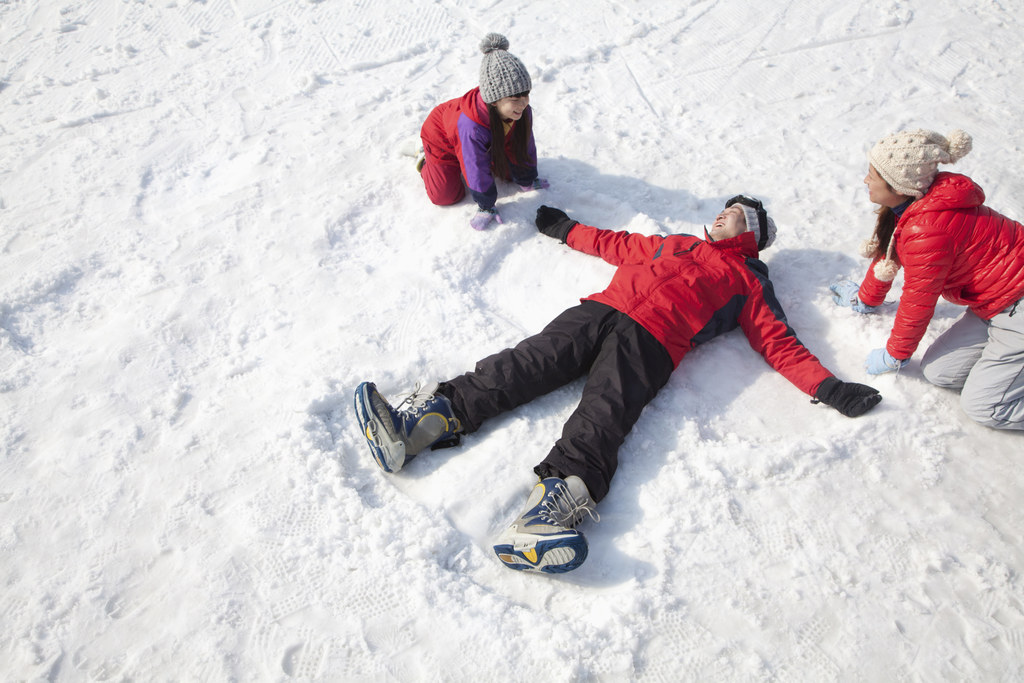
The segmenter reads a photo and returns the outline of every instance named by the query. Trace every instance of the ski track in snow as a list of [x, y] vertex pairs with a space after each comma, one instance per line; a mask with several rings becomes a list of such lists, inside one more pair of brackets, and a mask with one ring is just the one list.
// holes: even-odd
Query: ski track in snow
[[[0, 4], [0, 578], [0, 672], [8, 680], [472, 680], [509, 674], [547, 680], [1012, 680], [1024, 674], [1021, 437], [978, 428], [960, 413], [956, 396], [926, 385], [916, 359], [901, 375], [866, 379], [860, 362], [889, 332], [895, 303], [878, 316], [856, 317], [831, 305], [828, 282], [863, 275], [857, 249], [874, 218], [861, 182], [869, 143], [901, 127], [965, 128], [976, 150], [955, 168], [977, 179], [998, 211], [1024, 218], [1018, 17], [1005, 3], [902, 0], [644, 3], [634, 0], [556, 3], [226, 0], [187, 1], [46, 0]], [[873, 414], [853, 421], [816, 405], [770, 370], [735, 332], [691, 353], [629, 437], [599, 523], [585, 525], [592, 553], [581, 569], [561, 577], [521, 576], [495, 562], [490, 541], [520, 510], [541, 459], [579, 398], [576, 383], [491, 422], [456, 449], [425, 454], [392, 478], [377, 471], [354, 424], [350, 395], [360, 380], [373, 380], [390, 397], [467, 370], [477, 359], [518, 341], [609, 280], [611, 267], [538, 236], [531, 219], [540, 202], [562, 207], [581, 222], [634, 232], [700, 232], [727, 197], [741, 191], [763, 197], [781, 227], [777, 244], [766, 256], [781, 301], [801, 339], [842, 377], [877, 385], [886, 399]], [[500, 187], [504, 226], [479, 234], [468, 228], [470, 205], [433, 207], [403, 153], [431, 108], [476, 84], [481, 36], [502, 31], [531, 71], [541, 172], [553, 186], [541, 195]], [[955, 321], [960, 309], [940, 303], [925, 345]]]

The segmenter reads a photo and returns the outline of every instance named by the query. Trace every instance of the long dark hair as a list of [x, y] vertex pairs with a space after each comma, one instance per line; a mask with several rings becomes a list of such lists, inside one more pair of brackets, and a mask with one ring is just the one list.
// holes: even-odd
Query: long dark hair
[[527, 108], [520, 119], [513, 124], [510, 142], [512, 159], [508, 158], [505, 151], [505, 133], [503, 121], [493, 104], [488, 104], [491, 136], [491, 160], [495, 176], [507, 180], [511, 179], [511, 164], [524, 164], [532, 161], [529, 157], [528, 144], [532, 131], [532, 110]]
[[[898, 221], [898, 215], [888, 206], [879, 206], [874, 234], [875, 248], [873, 253], [864, 255], [874, 259], [886, 259], [889, 252], [888, 248]], [[899, 265], [899, 258], [894, 247], [891, 251], [893, 260]], [[896, 192], [890, 183], [883, 177], [882, 179], [890, 192]], [[903, 196], [908, 202], [911, 197]]]
[[[887, 253], [887, 249], [897, 224], [897, 217], [894, 211], [890, 208], [886, 206], [880, 206], [877, 212], [877, 219], [874, 234], [874, 238], [877, 243], [873, 254], [870, 254], [870, 258], [874, 259], [881, 258], [886, 258]], [[892, 250], [893, 259], [899, 264], [899, 259], [896, 253], [895, 249]]]

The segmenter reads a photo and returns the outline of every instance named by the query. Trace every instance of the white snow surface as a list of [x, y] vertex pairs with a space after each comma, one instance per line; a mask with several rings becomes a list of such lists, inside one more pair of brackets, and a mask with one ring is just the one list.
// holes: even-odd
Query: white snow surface
[[[1024, 480], [1021, 435], [980, 428], [961, 413], [957, 395], [926, 383], [919, 354], [963, 309], [941, 302], [920, 351], [901, 374], [870, 378], [861, 363], [890, 332], [901, 280], [880, 315], [860, 316], [833, 304], [826, 287], [841, 276], [860, 280], [867, 263], [856, 254], [875, 217], [863, 183], [868, 148], [881, 136], [905, 128], [966, 129], [975, 150], [955, 167], [985, 187], [990, 207], [1024, 218], [1024, 66], [1019, 3], [1002, 0], [881, 0], [478, 2], [467, 0], [11, 0], [0, 4], [0, 638], [0, 676], [5, 680], [604, 680], [1013, 680], [1024, 676]], [[459, 448], [426, 453], [395, 476], [377, 470], [353, 418], [352, 390], [369, 379], [396, 402], [416, 385], [461, 375], [480, 359], [540, 330], [555, 315], [608, 283], [614, 267], [538, 234], [532, 216], [545, 202], [588, 224], [642, 233], [703, 232], [726, 198], [740, 191], [762, 197], [779, 225], [778, 241], [764, 256], [789, 319], [803, 342], [843, 379], [873, 384], [885, 399], [871, 414], [854, 420], [816, 404], [767, 366], [737, 330], [690, 353], [628, 437], [599, 523], [584, 523], [592, 552], [578, 571], [555, 577], [512, 572], [495, 560], [491, 541], [521, 510], [542, 460], [580, 397], [580, 381], [489, 422]], [[501, 31], [531, 72], [540, 170], [551, 189], [527, 193], [500, 185], [501, 226], [477, 233], [467, 225], [475, 205], [431, 206], [408, 153], [430, 108], [477, 85], [481, 37]]]

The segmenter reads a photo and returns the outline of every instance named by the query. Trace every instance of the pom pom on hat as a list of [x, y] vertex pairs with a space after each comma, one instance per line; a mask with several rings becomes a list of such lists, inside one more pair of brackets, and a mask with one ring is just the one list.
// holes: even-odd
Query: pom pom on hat
[[955, 130], [947, 138], [933, 131], [920, 129], [913, 131], [904, 131], [886, 137], [877, 142], [868, 154], [869, 162], [898, 194], [920, 199], [930, 186], [938, 171], [938, 164], [955, 163], [972, 150], [972, 136], [961, 130]]
[[510, 46], [508, 39], [503, 35], [496, 33], [488, 33], [480, 43], [480, 49], [484, 54], [488, 54], [496, 50], [508, 50]]
[[888, 282], [893, 281], [900, 267], [894, 260], [887, 258], [875, 264], [873, 271], [875, 276], [879, 281]]
[[947, 138], [949, 146], [950, 163], [955, 163], [965, 156], [972, 150], [973, 144], [972, 137], [964, 131], [957, 129], [952, 132]]
[[528, 92], [533, 88], [529, 73], [521, 61], [507, 51], [510, 44], [506, 37], [497, 33], [488, 33], [480, 43], [480, 49], [484, 54], [480, 67], [479, 78], [481, 96], [486, 103], [492, 104], [503, 98]]
[[[886, 252], [885, 258], [881, 259], [874, 265], [873, 270], [875, 276], [879, 281], [890, 282], [894, 280], [900, 268], [899, 263], [893, 258], [893, 254], [895, 246], [896, 237], [894, 232], [889, 241]], [[865, 240], [861, 246], [861, 253], [864, 257], [869, 258], [873, 257], [879, 245], [878, 237], [873, 237], [869, 240]]]
[[[894, 237], [890, 242], [885, 258], [878, 261], [874, 266], [873, 271], [876, 278], [881, 281], [890, 282], [894, 279], [899, 270], [900, 266], [892, 257], [892, 253]], [[878, 238], [873, 236], [871, 239], [865, 240], [861, 243], [859, 250], [860, 255], [866, 258], [873, 258], [877, 252], [879, 245]]]
[[865, 240], [861, 243], [859, 251], [860, 255], [865, 258], [872, 258], [876, 252], [879, 246], [879, 240], [875, 237], [870, 238], [872, 239]]

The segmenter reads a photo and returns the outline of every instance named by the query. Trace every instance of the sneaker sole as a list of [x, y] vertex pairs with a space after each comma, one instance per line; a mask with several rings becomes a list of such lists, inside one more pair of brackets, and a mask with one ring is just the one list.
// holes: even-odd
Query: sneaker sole
[[508, 567], [515, 570], [557, 574], [571, 571], [579, 567], [586, 559], [588, 552], [588, 544], [582, 533], [554, 540], [539, 540], [532, 549], [516, 549], [513, 544], [499, 544], [493, 546], [494, 551], [500, 561]]
[[401, 461], [396, 468], [388, 464], [394, 462], [398, 461], [396, 454], [384, 448], [384, 440], [386, 432], [380, 419], [373, 410], [370, 395], [376, 391], [375, 385], [370, 382], [363, 382], [357, 387], [354, 397], [354, 407], [361, 432], [366, 440], [372, 457], [381, 470], [388, 473], [394, 473], [405, 463], [404, 444], [398, 443], [393, 445], [395, 451], [400, 451]]

